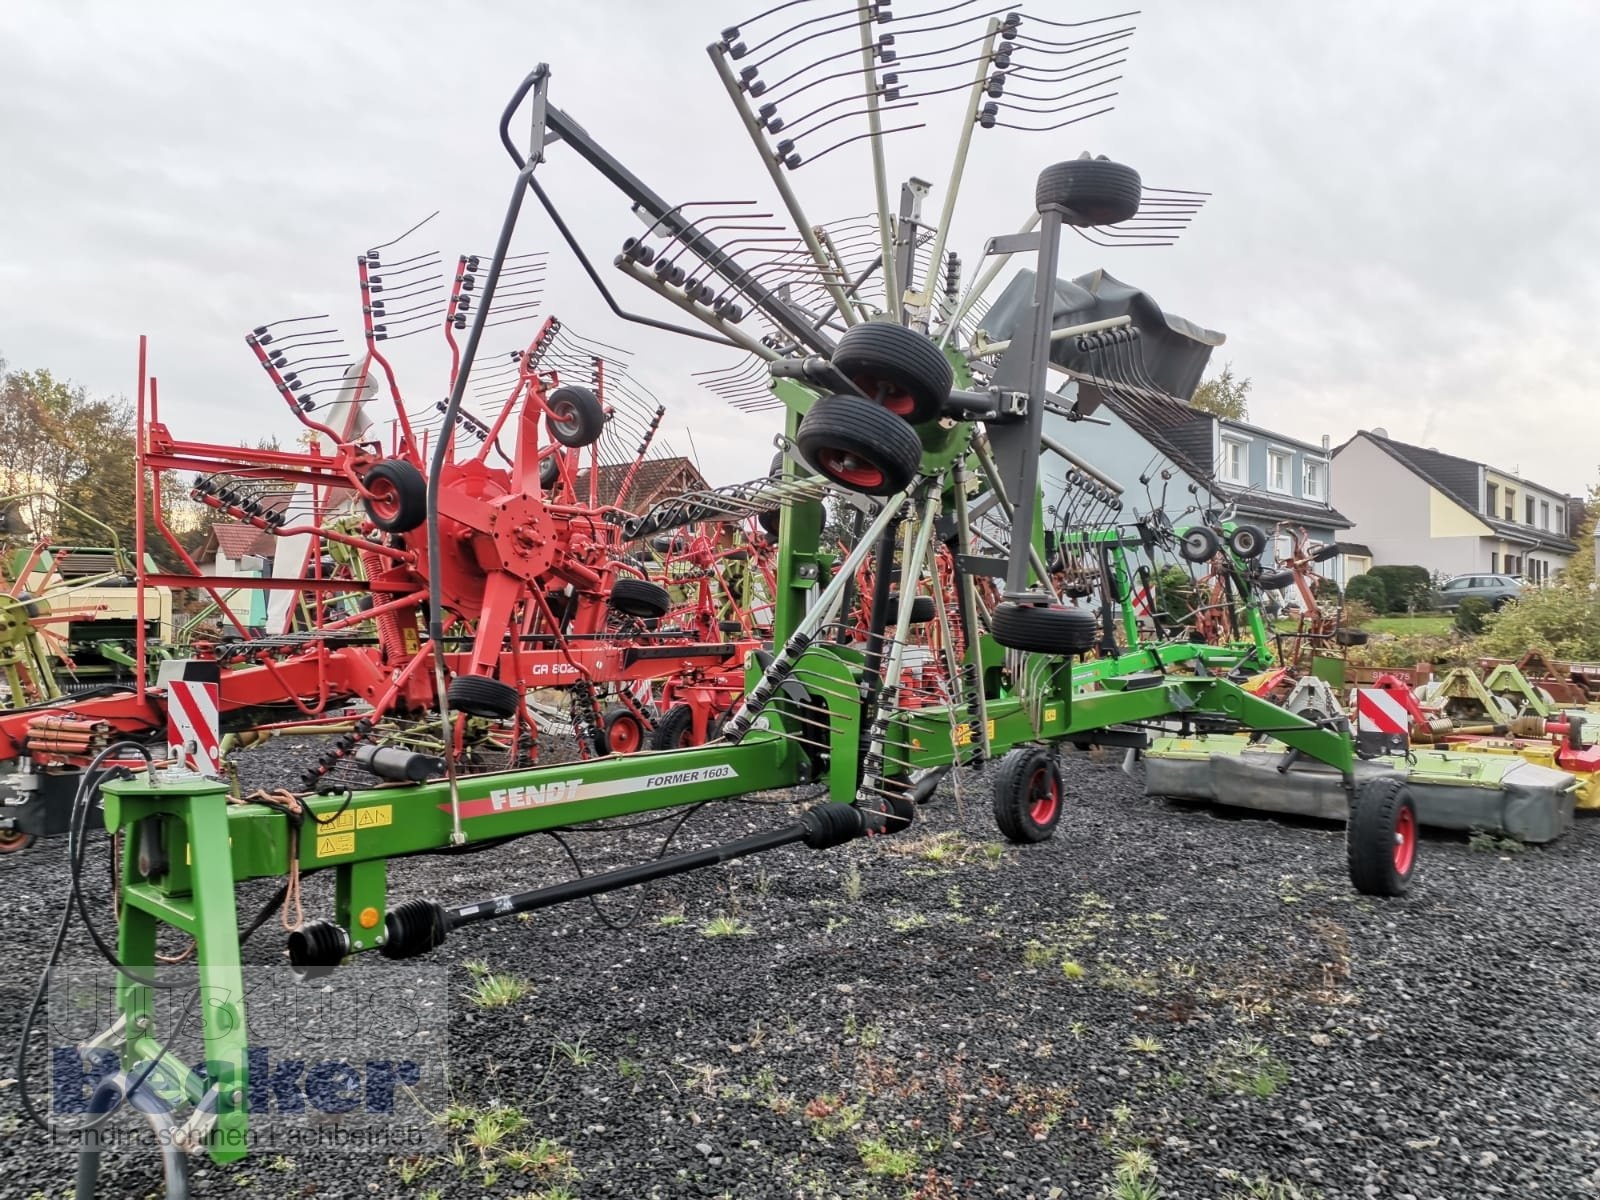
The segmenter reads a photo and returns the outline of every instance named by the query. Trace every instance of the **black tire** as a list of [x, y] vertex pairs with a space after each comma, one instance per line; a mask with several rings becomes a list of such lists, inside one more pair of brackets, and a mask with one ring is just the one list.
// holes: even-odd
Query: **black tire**
[[547, 413], [546, 426], [550, 436], [563, 445], [572, 448], [586, 447], [596, 441], [603, 432], [606, 421], [604, 409], [597, 397], [587, 388], [575, 385], [564, 385], [555, 389], [546, 399]]
[[665, 713], [650, 735], [650, 748], [657, 751], [683, 748], [692, 745], [693, 727], [693, 713], [689, 704], [676, 704]]
[[507, 719], [517, 714], [521, 701], [521, 693], [515, 688], [498, 680], [485, 676], [459, 675], [448, 685], [447, 696], [450, 708], [469, 715], [492, 719]]
[[[780, 534], [781, 510], [772, 510], [759, 513], [757, 519], [759, 527], [771, 537], [776, 540]], [[782, 477], [785, 454], [782, 450], [775, 452], [769, 467], [769, 478]]]
[[939, 418], [949, 398], [954, 379], [951, 363], [929, 337], [905, 326], [886, 322], [867, 322], [853, 325], [840, 337], [832, 356], [832, 365], [855, 384], [869, 398], [912, 425]]
[[362, 478], [362, 486], [373, 495], [363, 498], [363, 505], [372, 524], [382, 531], [390, 533], [406, 533], [422, 525], [427, 517], [427, 482], [419, 469], [408, 461], [397, 459], [386, 459], [374, 464]]
[[1199, 564], [1207, 563], [1219, 552], [1221, 545], [1214, 531], [1204, 526], [1196, 526], [1187, 530], [1179, 540], [1178, 550], [1179, 556], [1189, 562]]
[[718, 623], [719, 632], [726, 634], [739, 634], [743, 632], [744, 626], [741, 621], [723, 620]]
[[1293, 584], [1295, 577], [1293, 571], [1284, 571], [1262, 572], [1255, 581], [1260, 589], [1273, 590], [1285, 588]]
[[1407, 893], [1415, 875], [1418, 835], [1415, 805], [1405, 780], [1398, 775], [1384, 775], [1364, 781], [1353, 795], [1347, 828], [1348, 865], [1351, 882], [1357, 891], [1367, 895], [1394, 897]]
[[1037, 843], [1050, 839], [1060, 821], [1064, 805], [1064, 786], [1057, 759], [1047, 748], [1025, 744], [1009, 751], [998, 765], [993, 792], [993, 808], [997, 826], [1004, 837], [1014, 843]]
[[1340, 551], [1337, 543], [1330, 543], [1320, 546], [1311, 556], [1313, 561], [1319, 563], [1327, 562], [1339, 555]]
[[20, 853], [31, 847], [36, 842], [36, 835], [28, 833], [22, 833], [12, 829], [0, 830], [0, 854]]
[[1267, 534], [1257, 526], [1242, 524], [1235, 527], [1227, 536], [1227, 543], [1231, 551], [1243, 560], [1255, 560], [1261, 557], [1267, 546]]
[[933, 620], [937, 614], [933, 596], [918, 595], [913, 598], [909, 623], [913, 625], [924, 624]]
[[1500, 597], [1493, 601], [1490, 608], [1494, 612], [1500, 612], [1510, 601], [1510, 597]]
[[639, 579], [629, 576], [620, 576], [614, 581], [609, 599], [610, 606], [622, 614], [646, 620], [663, 618], [672, 608], [671, 594], [664, 587], [651, 581]]
[[842, 487], [873, 496], [891, 496], [904, 490], [916, 479], [922, 456], [922, 442], [909, 424], [874, 402], [853, 395], [834, 395], [818, 399], [802, 420], [796, 440], [801, 455], [813, 470]]
[[547, 490], [554, 486], [560, 476], [560, 464], [556, 456], [550, 455], [540, 459], [538, 477], [541, 489]]
[[1368, 631], [1360, 629], [1337, 629], [1334, 638], [1336, 644], [1347, 647], [1365, 645], [1370, 640]]
[[631, 754], [646, 747], [649, 737], [645, 725], [636, 713], [625, 705], [615, 705], [606, 710], [602, 717], [601, 731], [605, 746], [603, 754]]
[[992, 614], [992, 632], [996, 641], [1007, 648], [1031, 652], [1062, 655], [1077, 655], [1093, 649], [1099, 639], [1099, 622], [1092, 613], [1084, 609], [1051, 605], [1024, 605], [1006, 601], [996, 606]]
[[1142, 183], [1139, 173], [1130, 167], [1104, 159], [1081, 158], [1051, 165], [1041, 172], [1036, 183], [1036, 206], [1039, 212], [1061, 211], [1065, 223], [1082, 227], [1118, 224], [1136, 215], [1142, 202]]

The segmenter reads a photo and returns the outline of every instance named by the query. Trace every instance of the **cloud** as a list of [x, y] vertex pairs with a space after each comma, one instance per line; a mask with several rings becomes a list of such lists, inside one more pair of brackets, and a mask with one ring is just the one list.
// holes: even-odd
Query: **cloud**
[[[676, 0], [615, 4], [552, 21], [546, 5], [283, 2], [265, 10], [192, 2], [145, 6], [15, 0], [0, 8], [0, 107], [8, 132], [8, 215], [0, 264], [0, 348], [14, 366], [46, 365], [101, 392], [131, 391], [136, 334], [150, 333], [166, 419], [180, 435], [225, 441], [294, 427], [240, 341], [260, 320], [328, 311], [349, 335], [358, 329], [353, 255], [441, 209], [426, 238], [448, 255], [490, 248], [513, 180], [494, 128], [506, 96], [536, 61], [553, 65], [551, 98], [670, 200], [748, 198], [782, 211], [703, 51], [740, 8]], [[1023, 223], [1038, 168], [1089, 147], [1137, 165], [1150, 183], [1215, 193], [1177, 247], [1160, 251], [1067, 245], [1063, 274], [1103, 267], [1151, 292], [1172, 310], [1230, 336], [1217, 357], [1254, 379], [1253, 418], [1303, 438], [1376, 426], [1574, 490], [1594, 477], [1600, 367], [1586, 327], [1600, 297], [1593, 195], [1600, 180], [1586, 50], [1600, 35], [1600, 7], [1581, 2], [1541, 4], [1536, 22], [1517, 7], [1356, 1], [1330, 11], [1306, 5], [1149, 0], [1123, 76], [1116, 113], [1048, 135], [978, 132], [951, 241], [973, 271], [983, 239]], [[738, 413], [696, 385], [690, 373], [730, 362], [728, 351], [616, 321], [535, 205], [528, 207], [518, 249], [550, 249], [548, 308], [587, 336], [631, 347], [639, 376], [670, 408], [663, 436], [687, 451], [686, 425], [709, 474], [723, 481], [763, 472], [776, 419]], [[682, 316], [609, 268], [610, 255], [641, 226], [610, 186], [558, 145], [540, 173], [624, 306], [674, 321]], [[872, 206], [865, 146], [853, 146], [795, 173], [810, 218], [828, 220]], [[914, 174], [935, 182], [930, 211], [942, 201], [959, 97], [920, 110], [926, 128], [888, 139], [892, 181]], [[398, 353], [412, 403], [429, 404], [443, 389], [443, 347], [415, 338]]]

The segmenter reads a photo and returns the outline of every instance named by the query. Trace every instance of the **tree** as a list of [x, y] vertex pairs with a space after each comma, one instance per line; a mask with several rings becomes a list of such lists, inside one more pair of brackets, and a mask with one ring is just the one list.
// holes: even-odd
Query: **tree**
[[1248, 395], [1252, 387], [1252, 382], [1249, 378], [1233, 376], [1230, 362], [1224, 366], [1220, 374], [1201, 383], [1195, 390], [1190, 400], [1190, 406], [1218, 417], [1238, 421], [1248, 421]]
[[1561, 576], [1562, 581], [1578, 587], [1587, 588], [1596, 583], [1595, 538], [1597, 522], [1600, 518], [1600, 483], [1590, 487], [1583, 506], [1585, 514], [1575, 538], [1578, 548]]
[[[126, 398], [91, 398], [84, 388], [56, 378], [49, 370], [9, 371], [0, 359], [0, 447], [0, 496], [30, 494], [33, 498], [21, 508], [36, 535], [66, 545], [103, 545], [109, 540], [105, 525], [114, 530], [126, 550], [134, 546], [135, 412]], [[163, 479], [162, 507], [168, 518], [189, 501], [175, 474]], [[150, 553], [168, 568], [176, 561], [160, 538], [153, 539]], [[147, 504], [153, 504], [153, 486], [145, 480]]]

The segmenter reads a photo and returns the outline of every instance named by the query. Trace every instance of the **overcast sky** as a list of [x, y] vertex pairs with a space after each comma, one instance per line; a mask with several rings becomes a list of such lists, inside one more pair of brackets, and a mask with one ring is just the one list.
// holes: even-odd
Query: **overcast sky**
[[[987, 235], [1015, 230], [1026, 217], [1038, 168], [1087, 148], [1136, 165], [1151, 185], [1210, 190], [1214, 197], [1174, 248], [1106, 250], [1069, 240], [1062, 275], [1102, 268], [1149, 291], [1166, 309], [1228, 335], [1213, 361], [1252, 379], [1251, 419], [1299, 438], [1342, 440], [1364, 427], [1488, 462], [1571, 492], [1595, 482], [1600, 450], [1600, 358], [1593, 329], [1600, 306], [1600, 122], [1592, 55], [1600, 40], [1600, 3], [1478, 1], [1147, 0], [1112, 113], [1052, 134], [980, 131], [952, 245], [971, 263]], [[0, 218], [0, 353], [15, 367], [46, 366], [98, 393], [132, 392], [137, 334], [148, 333], [168, 424], [181, 436], [229, 441], [293, 427], [241, 341], [249, 326], [275, 317], [328, 311], [348, 333], [358, 329], [353, 256], [441, 209], [416, 247], [486, 252], [493, 244], [514, 171], [495, 139], [501, 105], [536, 61], [553, 65], [552, 98], [668, 199], [751, 198], [772, 205], [772, 193], [703, 49], [761, 0], [469, 3], [281, 1], [271, 6], [7, 0], [0, 7], [0, 114], [7, 176]], [[551, 250], [546, 307], [584, 335], [633, 349], [635, 374], [670, 406], [664, 434], [681, 452], [692, 442], [707, 474], [718, 483], [761, 473], [774, 422], [737, 413], [695, 386], [688, 373], [738, 361], [732, 352], [620, 323], [610, 315], [536, 207], [529, 206], [517, 248]], [[559, 147], [541, 176], [602, 263], [637, 226], [618, 195]], [[797, 173], [797, 189], [817, 222], [866, 211], [873, 203], [864, 147], [857, 145]], [[920, 113], [928, 128], [889, 139], [890, 174], [944, 181], [957, 123], [937, 101]], [[414, 404], [442, 395], [445, 366], [434, 341], [408, 345], [403, 378]], [[656, 316], [675, 312], [606, 266], [619, 299]], [[1048, 0], [1030, 10], [1060, 21], [1119, 9]], [[895, 2], [896, 20], [955, 1]]]

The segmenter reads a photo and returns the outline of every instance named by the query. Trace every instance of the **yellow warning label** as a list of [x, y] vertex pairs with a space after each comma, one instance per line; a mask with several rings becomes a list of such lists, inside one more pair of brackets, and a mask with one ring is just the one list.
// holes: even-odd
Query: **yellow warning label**
[[355, 854], [355, 833], [341, 833], [323, 834], [317, 838], [317, 856], [322, 858]]
[[402, 632], [404, 650], [409, 654], [419, 653], [420, 643], [418, 632], [415, 628], [404, 628]]
[[1058, 711], [1056, 707], [1052, 706], [1045, 708], [1043, 712], [1043, 720], [1046, 722], [1054, 722], [1057, 718]]
[[356, 827], [356, 814], [354, 810], [346, 809], [327, 821], [317, 826], [319, 839], [340, 832], [353, 831]]
[[[964, 746], [971, 743], [974, 735], [972, 726], [966, 723], [962, 723], [955, 726], [953, 732], [953, 741], [955, 746]], [[913, 741], [913, 747], [920, 750], [920, 745]]]
[[994, 719], [987, 720], [987, 736], [989, 741], [992, 742], [996, 739], [996, 724]]
[[388, 826], [392, 824], [392, 805], [378, 805], [357, 810], [356, 815], [356, 828], [362, 829]]

